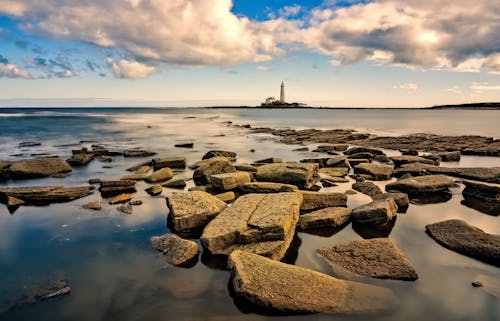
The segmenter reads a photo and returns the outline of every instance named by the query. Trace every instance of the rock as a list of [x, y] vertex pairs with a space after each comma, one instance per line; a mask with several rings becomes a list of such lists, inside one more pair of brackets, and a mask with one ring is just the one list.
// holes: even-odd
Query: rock
[[[350, 159], [365, 159], [372, 160], [375, 156], [374, 154], [367, 152], [359, 152], [361, 153], [356, 153], [348, 155], [347, 158]], [[380, 155], [378, 156], [382, 156], [384, 155]]]
[[366, 181], [362, 181], [364, 182], [357, 182], [352, 185], [352, 189], [353, 189], [369, 196], [372, 197], [383, 193], [381, 189], [376, 185], [372, 182]]
[[484, 285], [479, 281], [475, 281], [470, 284], [474, 287], [481, 287]]
[[443, 162], [456, 162], [460, 161], [461, 157], [461, 155], [460, 151], [453, 151], [449, 152], [442, 152], [433, 154], [433, 156], [437, 157], [438, 158]]
[[101, 155], [99, 158], [99, 161], [108, 163], [113, 161], [113, 158], [110, 156], [105, 155]]
[[418, 275], [410, 262], [395, 244], [390, 239], [384, 238], [376, 238], [368, 240], [361, 240], [326, 248], [319, 249], [318, 253], [322, 255], [332, 266], [336, 273], [345, 270], [364, 276], [382, 279], [391, 279], [411, 281], [418, 279]]
[[46, 158], [37, 158], [18, 161], [13, 163], [8, 167], [7, 171], [9, 176], [13, 178], [30, 178], [47, 177], [55, 174], [62, 173], [67, 173], [72, 171], [72, 169], [68, 162], [59, 158], [55, 157], [50, 157]]
[[245, 183], [238, 187], [238, 191], [243, 194], [256, 193], [272, 193], [289, 192], [293, 192], [298, 190], [297, 186], [289, 184], [278, 183], [266, 182], [248, 182], [250, 183]]
[[233, 203], [236, 198], [236, 196], [234, 192], [230, 191], [228, 192], [227, 192], [215, 195], [215, 197], [216, 197], [221, 200], [225, 202], [226, 203]]
[[328, 158], [325, 164], [325, 167], [342, 167], [347, 168], [350, 170], [351, 167], [349, 162], [347, 158], [344, 156], [338, 156], [336, 157]]
[[397, 216], [396, 216], [387, 223], [382, 225], [371, 225], [359, 223], [353, 221], [351, 226], [353, 231], [360, 235], [363, 239], [384, 238], [388, 238], [393, 229], [397, 220]]
[[302, 148], [297, 148], [292, 150], [292, 151], [305, 152], [309, 151], [310, 150], [306, 147], [300, 147]]
[[186, 186], [187, 185], [184, 179], [173, 179], [169, 181], [162, 185], [164, 187], [171, 188], [184, 189]]
[[500, 268], [500, 235], [487, 234], [480, 229], [470, 225], [463, 221], [457, 219], [453, 219], [432, 224], [426, 225], [426, 231], [433, 239], [446, 248], [459, 253], [496, 266]]
[[335, 184], [337, 183], [344, 183], [349, 182], [349, 179], [344, 177], [334, 177], [327, 175], [320, 175], [321, 177], [321, 182], [323, 182], [323, 184], [326, 180], [329, 183], [337, 185]]
[[202, 160], [204, 160], [216, 157], [225, 157], [232, 160], [236, 159], [237, 154], [235, 152], [219, 150], [212, 150], [208, 152], [202, 157]]
[[155, 152], [139, 149], [128, 149], [123, 151], [123, 156], [126, 157], [144, 157], [153, 156], [157, 154]]
[[243, 163], [241, 164], [234, 164], [235, 169], [238, 171], [243, 171], [247, 172], [256, 173], [257, 171], [257, 167], [249, 164]]
[[133, 200], [128, 203], [128, 204], [132, 206], [139, 206], [143, 204], [144, 203], [140, 200]]
[[326, 165], [326, 163], [329, 158], [306, 158], [308, 159], [303, 159], [299, 161], [302, 163], [311, 163], [318, 164], [318, 167], [321, 168], [325, 167]]
[[166, 234], [159, 236], [153, 236], [151, 239], [152, 246], [157, 250], [163, 253], [166, 257], [169, 264], [177, 266], [182, 265], [194, 259], [198, 256], [199, 250], [198, 244], [192, 241], [183, 239], [178, 236], [174, 234]]
[[381, 165], [368, 163], [362, 163], [355, 166], [354, 167], [354, 173], [361, 174], [366, 174], [371, 176], [375, 180], [388, 180], [392, 176], [393, 168], [389, 166], [385, 165]]
[[91, 194], [93, 193], [93, 186], [71, 187], [66, 187], [58, 185], [56, 186], [40, 186], [18, 187], [0, 187], [0, 201], [5, 202], [3, 203], [9, 202], [8, 197], [11, 197], [23, 201], [27, 204], [34, 205], [43, 205], [53, 203], [58, 203], [71, 201]]
[[418, 163], [434, 165], [439, 165], [439, 163], [436, 164], [433, 160], [428, 159], [419, 156], [403, 155], [404, 156], [400, 156], [390, 157], [396, 167], [400, 167], [401, 165], [413, 163]]
[[416, 176], [434, 174], [441, 174], [468, 179], [481, 181], [495, 183], [500, 183], [500, 167], [482, 168], [478, 167], [474, 168], [461, 168], [455, 167], [453, 168], [437, 166], [425, 164], [414, 163], [412, 164], [403, 165], [394, 172], [395, 176], [401, 176], [405, 174], [411, 174], [412, 176]]
[[133, 207], [129, 204], [125, 205], [122, 205], [117, 207], [117, 210], [125, 214], [132, 214], [133, 212]]
[[241, 297], [264, 308], [287, 313], [314, 313], [359, 314], [376, 314], [393, 309], [397, 304], [398, 300], [391, 291], [387, 289], [355, 282], [342, 280], [308, 269], [271, 260], [264, 257], [243, 251], [235, 251], [229, 256], [228, 267], [231, 271], [232, 277], [232, 285], [236, 296]]
[[298, 186], [300, 188], [307, 189], [319, 181], [318, 170], [318, 165], [309, 163], [305, 164], [297, 163], [280, 163], [263, 165], [258, 168], [256, 175], [257, 180], [263, 182], [272, 182], [289, 184]]
[[134, 174], [129, 174], [122, 177], [121, 176], [121, 180], [146, 180], [149, 176], [149, 174], [147, 173], [132, 173]]
[[419, 154], [420, 153], [416, 150], [410, 149], [402, 149], [398, 150], [400, 151], [402, 155], [418, 156]]
[[283, 163], [283, 159], [275, 157], [271, 157], [269, 158], [263, 159], [255, 161], [254, 164], [262, 165], [263, 164], [270, 164], [279, 163]]
[[353, 209], [352, 214], [352, 218], [353, 222], [370, 225], [382, 225], [386, 224], [393, 219], [396, 215], [398, 208], [393, 198], [382, 200], [377, 200], [371, 203], [363, 205]]
[[145, 165], [138, 167], [135, 171], [134, 169], [134, 174], [146, 174], [150, 172], [151, 168], [151, 166]]
[[103, 197], [110, 197], [125, 193], [132, 193], [136, 192], [135, 185], [136, 181], [132, 180], [118, 180], [116, 181], [101, 181], [99, 190]]
[[344, 207], [329, 207], [318, 210], [305, 214], [299, 215], [298, 229], [303, 230], [321, 228], [334, 228], [342, 226], [346, 223], [350, 221], [351, 210]]
[[149, 161], [142, 162], [133, 166], [130, 167], [125, 170], [129, 171], [134, 172], [140, 168], [140, 167], [145, 166], [152, 166], [152, 160], [147, 160]]
[[91, 178], [93, 179], [89, 179], [88, 183], [92, 185], [94, 184], [98, 184], [102, 181], [101, 180], [100, 178]]
[[327, 145], [320, 145], [316, 148], [315, 152], [322, 152], [326, 153], [340, 151], [344, 151], [348, 149], [350, 145], [346, 144], [329, 144]]
[[157, 158], [152, 160], [152, 166], [153, 166], [155, 170], [161, 169], [167, 167], [175, 169], [185, 169], [187, 165], [187, 161], [186, 158], [182, 157], [166, 157], [162, 158]]
[[39, 142], [34, 142], [28, 141], [26, 142], [21, 142], [18, 144], [18, 148], [33, 147], [39, 146], [43, 145]]
[[425, 176], [413, 177], [405, 179], [401, 179], [387, 185], [386, 186], [386, 191], [397, 191], [406, 193], [411, 196], [418, 194], [431, 193], [447, 191], [449, 187], [453, 186], [454, 182], [451, 178], [443, 175], [427, 175]]
[[201, 237], [201, 242], [212, 254], [223, 255], [228, 255], [234, 250], [239, 249], [273, 258], [279, 260], [283, 257], [293, 238], [299, 215], [299, 210], [302, 200], [302, 194], [294, 192], [288, 193], [258, 194], [250, 194], [242, 196], [235, 201], [232, 206], [225, 209], [206, 226]]
[[465, 188], [462, 193], [465, 199], [470, 197], [482, 200], [486, 202], [496, 203], [500, 204], [500, 184], [487, 183], [475, 181], [463, 181]]
[[370, 163], [370, 160], [366, 159], [357, 159], [349, 158], [348, 160], [351, 167], [353, 167], [359, 164], [368, 163]]
[[92, 201], [83, 205], [82, 204], [82, 208], [87, 209], [96, 210], [101, 210], [102, 208], [101, 200], [94, 200], [96, 201]]
[[7, 207], [12, 208], [18, 207], [22, 205], [26, 204], [26, 202], [17, 198], [10, 196], [9, 197], [7, 194], [5, 203]]
[[210, 181], [210, 176], [218, 174], [229, 173], [237, 171], [227, 158], [223, 157], [213, 157], [199, 163], [199, 165], [196, 169], [193, 174], [193, 180], [196, 185], [207, 185]]
[[405, 213], [407, 210], [409, 206], [409, 198], [407, 194], [405, 193], [397, 192], [393, 192], [391, 193], [383, 193], [372, 196], [373, 201], [374, 200], [383, 200], [391, 198], [394, 200], [398, 208], [398, 213]]
[[323, 168], [319, 169], [319, 173], [320, 175], [323, 174], [327, 175], [331, 177], [344, 177], [349, 174], [349, 169], [345, 167], [326, 167], [328, 168]]
[[207, 192], [209, 191], [209, 187], [206, 185], [202, 186], [194, 186], [189, 188], [188, 191], [200, 191]]
[[109, 204], [113, 204], [112, 205], [121, 203], [125, 203], [131, 200], [133, 196], [131, 195], [133, 194], [126, 193], [115, 196], [111, 201], [110, 199]]
[[160, 195], [162, 192], [162, 186], [158, 184], [156, 184], [144, 190], [150, 195], [153, 196]]
[[361, 153], [369, 153], [373, 155], [385, 155], [385, 153], [384, 152], [380, 150], [367, 147], [352, 147], [345, 151], [344, 152], [345, 155], [351, 155]]
[[180, 144], [175, 144], [174, 147], [181, 148], [193, 148], [194, 144], [195, 143], [178, 143]]
[[231, 190], [251, 181], [251, 175], [247, 172], [239, 171], [235, 171], [237, 172], [218, 174], [210, 176], [210, 182], [214, 189], [223, 190]]
[[203, 227], [215, 217], [228, 205], [214, 196], [213, 196], [205, 192], [199, 191], [192, 191], [190, 192], [185, 192], [175, 193], [167, 197], [167, 205], [170, 211], [170, 215], [175, 231], [182, 231], [191, 230]]
[[146, 182], [153, 183], [164, 181], [166, 181], [174, 177], [174, 173], [169, 167], [165, 167], [155, 171], [145, 179]]
[[300, 191], [303, 195], [303, 201], [300, 210], [303, 213], [313, 211], [324, 208], [329, 207], [347, 207], [347, 196], [342, 193], [321, 193], [305, 191]]
[[388, 157], [384, 155], [378, 155], [374, 156], [373, 160], [378, 162], [383, 163], [389, 164], [393, 163], [392, 160]]
[[84, 166], [91, 162], [92, 161], [94, 157], [94, 154], [90, 153], [78, 153], [80, 154], [76, 154], [72, 155], [69, 159], [67, 159], [68, 164], [72, 166]]

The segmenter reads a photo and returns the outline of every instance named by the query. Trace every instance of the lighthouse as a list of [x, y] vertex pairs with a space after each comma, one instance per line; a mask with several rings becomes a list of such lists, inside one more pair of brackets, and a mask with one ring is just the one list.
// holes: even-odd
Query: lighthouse
[[283, 80], [281, 83], [280, 98], [280, 103], [285, 103], [285, 88]]

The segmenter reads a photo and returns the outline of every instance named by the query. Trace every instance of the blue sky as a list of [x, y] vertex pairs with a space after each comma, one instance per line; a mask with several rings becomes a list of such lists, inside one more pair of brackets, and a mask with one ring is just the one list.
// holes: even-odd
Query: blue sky
[[67, 0], [3, 0], [0, 6], [0, 106], [163, 106], [256, 105], [269, 96], [278, 96], [281, 79], [285, 81], [288, 101], [296, 101], [318, 106], [404, 107], [500, 100], [500, 9], [491, 1], [477, 0], [471, 8], [469, 1], [461, 0], [445, 3], [435, 0], [320, 1], [242, 0], [86, 0], [78, 2]]

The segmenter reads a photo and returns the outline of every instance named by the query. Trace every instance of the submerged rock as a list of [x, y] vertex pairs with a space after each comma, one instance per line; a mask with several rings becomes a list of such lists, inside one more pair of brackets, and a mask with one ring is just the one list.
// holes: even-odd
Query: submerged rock
[[218, 174], [229, 173], [237, 171], [227, 158], [223, 157], [213, 157], [198, 163], [196, 168], [193, 174], [193, 180], [196, 185], [206, 185], [210, 183], [210, 176]]
[[375, 180], [389, 180], [392, 175], [393, 171], [392, 167], [385, 165], [381, 165], [369, 163], [362, 163], [355, 166], [354, 167], [354, 173], [359, 174], [365, 174], [369, 175]]
[[292, 162], [290, 163], [278, 163], [259, 166], [256, 175], [257, 180], [263, 182], [272, 182], [289, 184], [298, 186], [299, 188], [308, 189], [313, 185], [319, 181], [318, 170], [318, 165], [310, 163], [303, 164]]
[[199, 252], [199, 248], [198, 244], [192, 241], [183, 239], [178, 236], [174, 234], [165, 234], [160, 236], [153, 236], [151, 239], [152, 246], [157, 250], [163, 253], [166, 257], [169, 264], [177, 266], [184, 264], [192, 260], [197, 257]]
[[102, 205], [101, 200], [96, 200], [82, 205], [82, 208], [86, 209], [97, 210], [95, 211], [103, 209], [102, 208]]
[[418, 194], [441, 192], [446, 191], [455, 184], [452, 178], [442, 175], [428, 175], [424, 176], [414, 177], [404, 179], [396, 180], [398, 181], [386, 185], [386, 191], [397, 191], [406, 193], [410, 196]]
[[239, 198], [229, 207], [223, 211], [206, 226], [201, 237], [201, 242], [212, 254], [229, 255], [232, 251], [239, 249], [273, 258], [278, 260], [282, 258], [292, 241], [299, 215], [299, 209], [302, 202], [302, 193], [290, 192], [292, 193], [252, 194], [244, 195]]
[[358, 191], [371, 197], [378, 195], [383, 193], [379, 187], [372, 182], [366, 181], [362, 181], [364, 182], [357, 182], [352, 185], [352, 189]]
[[126, 205], [122, 205], [117, 207], [117, 210], [125, 214], [129, 214], [129, 215], [133, 213], [133, 209], [132, 205], [128, 204]]
[[289, 192], [293, 192], [298, 190], [297, 186], [289, 184], [280, 183], [264, 182], [248, 182], [250, 183], [245, 183], [238, 187], [238, 191], [243, 194], [254, 193], [272, 193]]
[[30, 178], [47, 177], [56, 174], [72, 172], [72, 169], [68, 162], [64, 160], [57, 157], [47, 157], [45, 158], [38, 158], [23, 160], [16, 162], [12, 163], [5, 171], [10, 177], [15, 178]]
[[300, 215], [298, 224], [299, 230], [303, 230], [321, 228], [334, 228], [342, 226], [350, 220], [351, 216], [351, 210], [347, 208], [343, 207], [329, 207], [318, 210], [305, 214]]
[[391, 291], [380, 287], [342, 280], [314, 271], [300, 267], [271, 260], [264, 257], [243, 251], [234, 251], [229, 257], [228, 266], [232, 273], [232, 285], [236, 295], [262, 307], [282, 312], [295, 313], [318, 313], [357, 314], [375, 314], [390, 310], [396, 307], [398, 301]]
[[462, 254], [496, 266], [500, 268], [500, 235], [496, 235], [488, 234], [481, 230], [461, 220], [453, 219], [432, 224], [426, 225], [426, 232], [437, 242], [446, 248]]
[[341, 273], [345, 270], [361, 275], [375, 278], [386, 279], [392, 279], [412, 281], [418, 279], [418, 275], [410, 262], [395, 244], [390, 239], [384, 238], [376, 238], [374, 239], [356, 241], [331, 247], [319, 249], [318, 253], [322, 255], [332, 266], [335, 272]]
[[352, 212], [352, 218], [353, 222], [364, 224], [373, 225], [382, 225], [386, 224], [393, 219], [396, 215], [398, 208], [393, 198], [388, 198], [390, 199], [377, 200], [371, 203], [357, 207]]
[[228, 205], [214, 196], [202, 191], [191, 191], [189, 192], [183, 192], [175, 193], [167, 197], [166, 199], [174, 229], [179, 232], [180, 231], [192, 230], [203, 227], [215, 217]]
[[251, 181], [252, 177], [248, 172], [236, 171], [237, 172], [218, 174], [210, 176], [210, 182], [214, 189], [221, 190], [231, 190]]
[[303, 212], [308, 212], [328, 207], [347, 207], [347, 195], [340, 193], [321, 193], [305, 191], [300, 191], [303, 195], [303, 201], [300, 209], [302, 213]]

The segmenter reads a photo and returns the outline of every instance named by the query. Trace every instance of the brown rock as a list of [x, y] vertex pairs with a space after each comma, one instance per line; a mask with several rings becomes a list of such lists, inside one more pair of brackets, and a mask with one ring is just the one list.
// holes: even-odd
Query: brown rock
[[199, 162], [193, 174], [193, 179], [196, 185], [207, 185], [210, 181], [210, 176], [218, 174], [229, 173], [237, 171], [227, 158], [223, 157], [215, 157]]
[[125, 203], [131, 200], [133, 196], [131, 195], [133, 194], [126, 193], [115, 196], [111, 201], [110, 199], [109, 204], [113, 204], [112, 205], [121, 203]]
[[235, 152], [219, 150], [212, 150], [208, 152], [202, 157], [202, 160], [204, 160], [216, 157], [225, 157], [229, 159], [236, 159], [237, 154]]
[[251, 175], [247, 172], [239, 171], [235, 171], [237, 172], [218, 174], [210, 176], [211, 185], [212, 185], [214, 189], [221, 190], [231, 190], [251, 181]]
[[329, 207], [347, 207], [347, 196], [342, 193], [321, 193], [305, 191], [300, 191], [303, 195], [303, 201], [300, 209], [301, 213], [313, 211], [324, 208]]
[[304, 164], [291, 162], [293, 163], [278, 163], [259, 166], [256, 175], [257, 180], [263, 182], [272, 182], [289, 184], [298, 186], [300, 188], [307, 189], [319, 181], [318, 170], [318, 165], [309, 163]]
[[177, 266], [184, 264], [192, 260], [197, 257], [199, 252], [199, 248], [198, 244], [192, 241], [183, 239], [178, 236], [174, 234], [165, 234], [160, 236], [153, 236], [151, 239], [152, 246], [157, 250], [163, 253], [166, 257], [169, 264]]
[[82, 208], [86, 209], [97, 210], [101, 210], [102, 208], [101, 200], [94, 200], [96, 201], [92, 201], [83, 205], [82, 204]]
[[410, 196], [418, 194], [440, 192], [444, 191], [448, 191], [449, 187], [453, 186], [454, 182], [452, 179], [447, 177], [443, 175], [427, 175], [425, 176], [413, 177], [405, 179], [401, 179], [387, 185], [386, 186], [386, 191], [397, 191], [406, 193]]
[[289, 184], [278, 183], [266, 182], [248, 182], [250, 183], [245, 183], [238, 187], [238, 191], [243, 194], [256, 193], [272, 193], [289, 192], [293, 192], [298, 190], [297, 186]]
[[7, 202], [8, 197], [12, 197], [25, 202], [26, 204], [41, 205], [53, 203], [67, 202], [73, 200], [92, 194], [93, 190], [93, 186], [74, 187], [52, 186], [32, 186], [28, 187], [0, 187], [0, 200], [3, 202]]
[[354, 168], [354, 173], [361, 174], [365, 174], [369, 175], [375, 180], [389, 180], [392, 175], [393, 170], [392, 167], [385, 165], [380, 165], [368, 163], [363, 163], [356, 165]]
[[186, 158], [182, 157], [166, 157], [162, 158], [157, 158], [152, 160], [152, 164], [155, 170], [158, 170], [167, 167], [177, 169], [182, 169], [186, 168], [187, 164], [187, 162]]
[[153, 183], [164, 181], [166, 181], [174, 177], [174, 173], [173, 172], [170, 168], [166, 167], [160, 169], [155, 171], [145, 179], [146, 182]]
[[68, 162], [59, 158], [55, 157], [50, 157], [46, 158], [37, 158], [24, 160], [16, 162], [10, 165], [7, 170], [9, 175], [13, 178], [30, 178], [47, 177], [55, 174], [71, 172], [72, 169]]
[[398, 208], [393, 198], [382, 200], [377, 200], [371, 203], [357, 207], [352, 212], [352, 218], [353, 222], [370, 225], [382, 225], [386, 224], [393, 219], [396, 215]]
[[305, 214], [300, 215], [298, 224], [299, 230], [303, 230], [321, 228], [334, 228], [342, 226], [350, 220], [351, 210], [344, 207], [329, 207], [318, 210]]
[[357, 182], [352, 185], [352, 189], [358, 191], [371, 197], [373, 197], [384, 192], [376, 185], [372, 182], [366, 181], [362, 181], [364, 182]]

